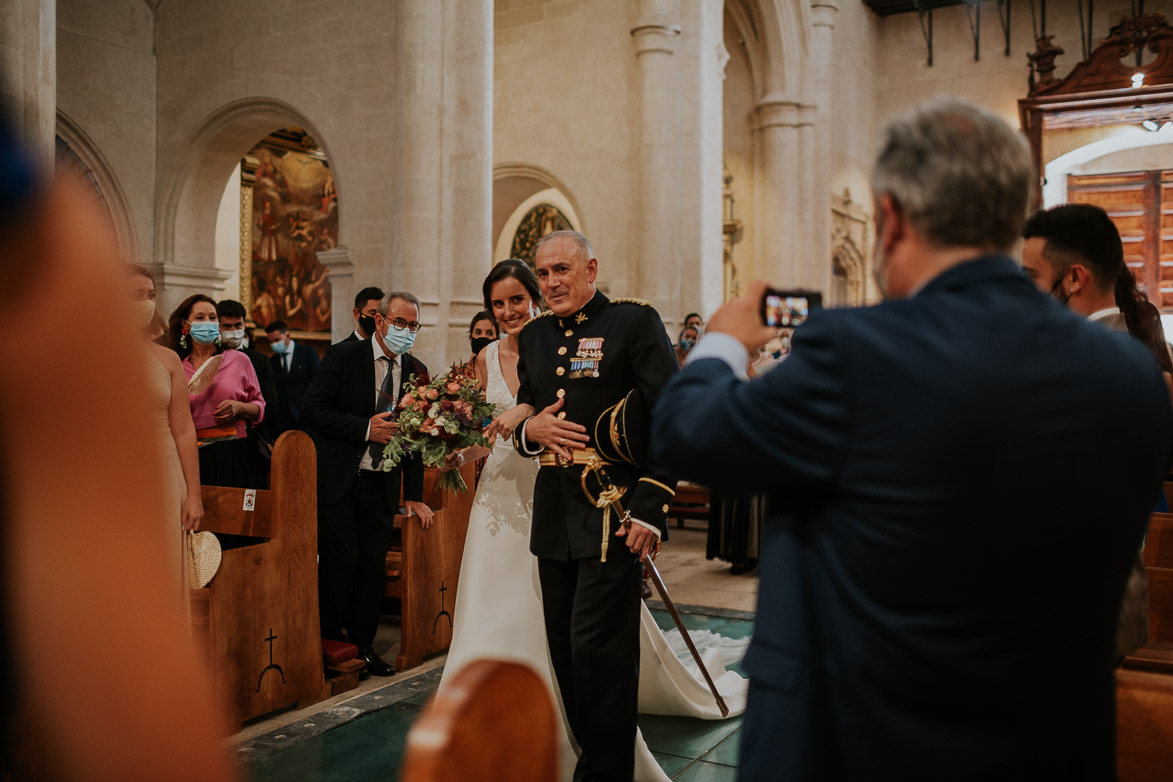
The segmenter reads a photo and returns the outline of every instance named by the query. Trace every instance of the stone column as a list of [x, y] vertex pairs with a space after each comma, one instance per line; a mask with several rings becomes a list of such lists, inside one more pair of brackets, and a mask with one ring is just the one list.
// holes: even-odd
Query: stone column
[[407, 290], [420, 297], [422, 305], [421, 321], [428, 327], [420, 336], [422, 359], [431, 366], [443, 361], [443, 338], [436, 336], [435, 327], [439, 319], [441, 238], [443, 233], [442, 190], [442, 152], [444, 3], [433, 0], [400, 0], [396, 5], [396, 23], [394, 73], [394, 120], [389, 145], [392, 151], [393, 202], [388, 205], [392, 222], [390, 254], [385, 261], [381, 284], [384, 289]]
[[56, 0], [1, 0], [0, 5], [0, 110], [13, 122], [24, 141], [50, 172], [53, 166], [56, 119]]
[[826, 298], [830, 291], [832, 275], [831, 258], [831, 112], [830, 72], [835, 18], [838, 11], [836, 0], [811, 0], [812, 31], [811, 36], [811, 90], [815, 104], [814, 117], [809, 154], [812, 164], [812, 179], [809, 192], [816, 207], [812, 215], [809, 250], [810, 257], [824, 260], [824, 282], [819, 285], [828, 303], [835, 303]]
[[[753, 274], [767, 280], [773, 285], [786, 288], [812, 285], [817, 282], [809, 272], [810, 262], [801, 256], [801, 233], [808, 228], [802, 225], [802, 172], [800, 126], [810, 123], [800, 101], [777, 93], [763, 97], [755, 107], [755, 123], [753, 129], [755, 138], [756, 174], [754, 182], [754, 257], [758, 260]], [[743, 289], [750, 280], [742, 280]]]
[[158, 309], [165, 319], [187, 296], [199, 293], [207, 295], [217, 301], [224, 297], [227, 281], [234, 276], [235, 272], [215, 267], [201, 267], [172, 264], [153, 263], [148, 266], [155, 278], [158, 289]]
[[351, 318], [351, 312], [353, 308], [354, 286], [354, 266], [349, 248], [338, 246], [331, 249], [317, 252], [318, 261], [328, 269], [329, 279], [331, 287], [331, 342], [336, 342], [344, 338], [354, 330], [354, 324]]
[[468, 321], [482, 308], [481, 285], [492, 264], [492, 178], [493, 0], [447, 0], [445, 19], [446, 30], [443, 129], [443, 223], [440, 230], [446, 234], [441, 254], [440, 301], [437, 327], [445, 325], [446, 365], [469, 357]]
[[651, 300], [664, 318], [675, 318], [681, 306], [678, 279], [680, 192], [680, 168], [678, 138], [679, 65], [674, 56], [681, 30], [678, 24], [679, 12], [677, 0], [637, 0], [637, 23], [631, 31], [637, 63], [639, 136], [636, 151], [638, 171], [637, 200], [637, 292], [615, 292], [619, 295], [635, 295]]

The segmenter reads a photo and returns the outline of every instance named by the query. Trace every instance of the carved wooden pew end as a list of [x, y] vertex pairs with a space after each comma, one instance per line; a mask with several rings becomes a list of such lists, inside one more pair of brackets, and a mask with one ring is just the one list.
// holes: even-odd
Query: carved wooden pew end
[[400, 600], [401, 644], [395, 667], [401, 672], [417, 666], [430, 656], [446, 651], [451, 641], [454, 607], [464, 542], [475, 492], [476, 464], [471, 462], [459, 469], [470, 490], [468, 494], [451, 494], [439, 491], [436, 486], [440, 471], [429, 468], [425, 474], [424, 502], [436, 512], [430, 529], [423, 529], [417, 516], [395, 516], [394, 525], [399, 532], [400, 542], [389, 551], [386, 558], [386, 597]]
[[302, 432], [287, 432], [278, 439], [272, 458], [272, 490], [250, 490], [206, 486], [201, 489], [205, 512], [203, 529], [253, 543], [224, 549], [218, 572], [205, 589], [191, 590], [193, 633], [208, 658], [218, 690], [239, 723], [294, 705], [301, 709], [330, 695], [331, 688], [324, 679], [317, 603], [316, 544], [316, 454], [310, 438]]

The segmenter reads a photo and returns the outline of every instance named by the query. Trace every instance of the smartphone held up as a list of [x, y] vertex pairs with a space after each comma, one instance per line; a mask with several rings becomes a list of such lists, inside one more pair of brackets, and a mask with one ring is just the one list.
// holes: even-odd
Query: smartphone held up
[[822, 294], [816, 291], [796, 290], [783, 290], [767, 288], [763, 295], [761, 303], [761, 317], [764, 324], [772, 328], [795, 328], [806, 320], [813, 309], [822, 308]]

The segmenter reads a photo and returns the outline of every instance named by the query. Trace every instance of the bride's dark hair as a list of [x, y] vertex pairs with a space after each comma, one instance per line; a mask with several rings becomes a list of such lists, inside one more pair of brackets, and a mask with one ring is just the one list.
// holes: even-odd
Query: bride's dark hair
[[521, 283], [539, 308], [543, 307], [543, 301], [540, 288], [535, 274], [530, 266], [523, 260], [512, 258], [496, 263], [483, 282], [483, 295], [485, 309], [492, 314], [491, 293], [492, 286], [503, 279], [512, 278]]

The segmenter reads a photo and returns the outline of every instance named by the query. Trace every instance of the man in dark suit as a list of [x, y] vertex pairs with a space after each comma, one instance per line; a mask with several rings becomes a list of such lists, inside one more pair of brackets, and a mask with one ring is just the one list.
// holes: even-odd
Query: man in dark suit
[[[267, 410], [273, 411], [278, 409], [278, 396], [272, 367], [268, 356], [245, 346], [246, 334], [246, 310], [241, 302], [226, 299], [218, 302], [217, 307], [222, 342], [225, 349], [235, 349], [245, 354], [253, 365]], [[248, 449], [249, 463], [256, 479], [248, 485], [268, 486], [270, 467], [270, 456], [274, 440], [269, 419], [267, 416], [249, 432], [250, 445]]]
[[365, 340], [369, 339], [375, 330], [375, 318], [378, 307], [384, 295], [383, 291], [379, 287], [369, 286], [359, 291], [354, 300], [354, 307], [352, 314], [356, 324], [355, 330], [340, 342], [347, 342]]
[[1127, 574], [1169, 460], [1173, 416], [1160, 372], [1146, 349], [1068, 312], [1038, 291], [1005, 252], [1017, 242], [1035, 176], [1026, 141], [996, 116], [958, 101], [941, 101], [894, 121], [886, 131], [874, 176], [877, 282], [887, 301], [875, 307], [818, 311], [796, 330], [789, 359], [758, 379], [745, 381], [747, 359], [774, 334], [761, 323], [762, 282], [715, 313], [683, 372], [661, 393], [653, 421], [652, 459], [681, 475], [727, 491], [769, 491], [756, 628], [744, 666], [751, 680], [739, 762], [742, 779], [871, 780], [1115, 779], [1113, 637]]
[[320, 361], [316, 350], [310, 346], [298, 345], [290, 336], [287, 325], [282, 321], [275, 321], [266, 326], [266, 333], [274, 354], [270, 359], [278, 393], [278, 404], [273, 423], [272, 436], [276, 439], [282, 432], [299, 427], [299, 417], [304, 397], [318, 369]]
[[[598, 264], [584, 235], [564, 230], [541, 238], [535, 252], [538, 281], [550, 312], [529, 322], [518, 337], [518, 403], [542, 412], [517, 426], [513, 442], [522, 455], [539, 456], [541, 466], [535, 484], [530, 550], [537, 556], [547, 635], [553, 665], [570, 726], [582, 750], [574, 779], [632, 780], [638, 682], [641, 558], [659, 544], [676, 479], [626, 463], [607, 435], [596, 441], [593, 427], [605, 410], [636, 390], [649, 401], [679, 368], [660, 317], [646, 301], [609, 299], [594, 288]], [[633, 521], [629, 532], [623, 532], [614, 514], [605, 528], [604, 512], [586, 499], [580, 479], [592, 457], [606, 460], [611, 479], [625, 490], [623, 502]]]
[[420, 327], [418, 299], [408, 292], [391, 292], [380, 302], [372, 339], [338, 343], [329, 349], [302, 405], [302, 424], [314, 433], [318, 456], [319, 600], [322, 638], [355, 643], [370, 675], [390, 676], [395, 669], [378, 657], [373, 648], [385, 586], [385, 561], [402, 492], [407, 512], [419, 516], [425, 529], [432, 523], [433, 513], [423, 501], [423, 464], [411, 457], [392, 470], [382, 471], [382, 448], [396, 432], [394, 408], [409, 377], [426, 378], [428, 369], [408, 352]]

